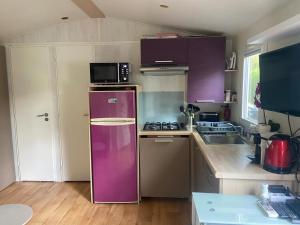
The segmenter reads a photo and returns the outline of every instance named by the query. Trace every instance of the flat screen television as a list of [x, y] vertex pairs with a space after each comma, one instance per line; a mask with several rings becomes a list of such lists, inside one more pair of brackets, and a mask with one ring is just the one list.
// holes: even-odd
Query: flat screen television
[[259, 61], [260, 69], [261, 97], [261, 105], [263, 109], [292, 115], [296, 116], [300, 116], [300, 44], [290, 46], [266, 53], [260, 55], [260, 63]]

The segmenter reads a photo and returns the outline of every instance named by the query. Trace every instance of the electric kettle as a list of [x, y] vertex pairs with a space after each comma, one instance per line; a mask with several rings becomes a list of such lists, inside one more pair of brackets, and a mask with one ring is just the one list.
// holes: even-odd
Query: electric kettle
[[294, 139], [287, 135], [278, 134], [271, 136], [269, 139], [271, 142], [265, 151], [265, 155], [263, 168], [268, 171], [273, 173], [282, 174], [286, 174], [291, 173], [291, 172], [297, 161], [299, 149], [299, 141], [294, 138]]

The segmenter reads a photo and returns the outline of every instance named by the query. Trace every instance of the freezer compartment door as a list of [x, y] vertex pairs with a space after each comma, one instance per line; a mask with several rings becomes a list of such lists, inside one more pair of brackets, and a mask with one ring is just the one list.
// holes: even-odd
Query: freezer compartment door
[[94, 202], [138, 202], [137, 185], [137, 157], [136, 134], [136, 124], [127, 124], [125, 123], [117, 125], [101, 123], [91, 124], [91, 137], [92, 159], [93, 192]]
[[91, 119], [104, 118], [135, 118], [136, 116], [135, 91], [125, 91], [119, 90], [121, 91], [105, 91], [91, 92], [89, 93], [90, 109]]

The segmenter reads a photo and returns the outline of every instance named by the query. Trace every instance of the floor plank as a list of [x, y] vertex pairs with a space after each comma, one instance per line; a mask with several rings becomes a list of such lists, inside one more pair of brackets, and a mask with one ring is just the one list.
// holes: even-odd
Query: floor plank
[[184, 199], [144, 198], [140, 204], [92, 204], [90, 201], [90, 191], [89, 182], [67, 182], [63, 183], [43, 182], [18, 182], [1, 191], [0, 194], [0, 204], [21, 203], [26, 204], [32, 207], [34, 213], [29, 225], [52, 225], [56, 224], [69, 225], [156, 225], [190, 225], [191, 209], [191, 204], [188, 200]]

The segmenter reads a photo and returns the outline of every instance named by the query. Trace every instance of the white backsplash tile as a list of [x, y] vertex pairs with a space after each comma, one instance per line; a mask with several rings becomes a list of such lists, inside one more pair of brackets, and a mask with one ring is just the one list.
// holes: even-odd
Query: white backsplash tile
[[146, 121], [150, 122], [157, 121], [161, 122], [165, 121], [166, 122], [171, 122], [178, 121], [178, 119], [181, 115], [179, 108], [184, 102], [184, 92], [142, 92], [140, 95], [140, 119], [143, 125]]

